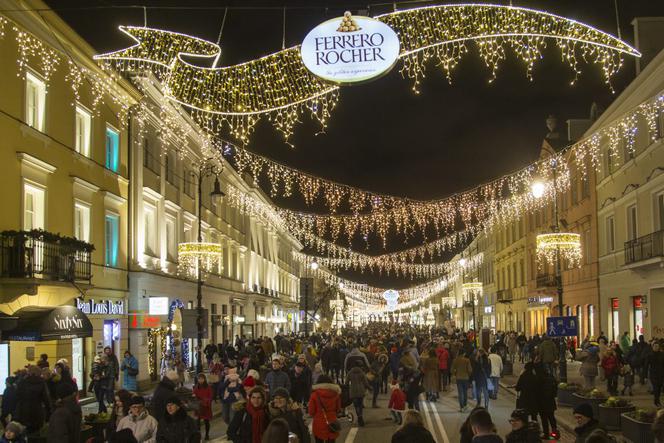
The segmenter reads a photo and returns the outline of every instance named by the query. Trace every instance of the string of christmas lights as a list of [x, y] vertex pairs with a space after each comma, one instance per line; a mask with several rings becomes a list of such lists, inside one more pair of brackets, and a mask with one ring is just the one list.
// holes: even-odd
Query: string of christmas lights
[[[207, 130], [215, 134], [226, 129], [242, 143], [246, 143], [257, 121], [264, 115], [288, 141], [302, 113], [310, 113], [324, 128], [338, 99], [338, 87], [327, 83], [310, 73], [302, 62], [298, 45], [258, 59], [228, 67], [212, 68], [197, 66], [184, 60], [183, 56], [194, 57], [215, 67], [222, 49], [214, 43], [188, 35], [145, 27], [121, 26], [120, 30], [134, 40], [135, 44], [125, 49], [97, 55], [96, 59], [108, 61], [121, 70], [134, 72], [148, 69], [154, 71], [164, 83], [169, 97], [189, 109], [196, 120]], [[531, 79], [534, 63], [541, 58], [547, 40], [554, 40], [562, 53], [562, 60], [570, 66], [577, 78], [580, 73], [579, 60], [600, 65], [607, 82], [621, 66], [623, 54], [639, 56], [638, 51], [615, 37], [579, 22], [532, 9], [498, 5], [467, 4], [424, 7], [395, 12], [376, 17], [394, 29], [400, 40], [400, 57], [403, 62], [402, 75], [413, 80], [413, 89], [417, 92], [428, 61], [436, 61], [451, 81], [451, 73], [462, 57], [469, 52], [468, 42], [475, 42], [482, 58], [494, 77], [509, 48], [526, 66], [526, 75]]]

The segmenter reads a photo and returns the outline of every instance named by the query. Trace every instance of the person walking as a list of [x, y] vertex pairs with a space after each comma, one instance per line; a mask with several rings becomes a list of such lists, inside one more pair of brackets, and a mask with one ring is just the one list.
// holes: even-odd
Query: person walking
[[363, 366], [362, 362], [356, 361], [354, 367], [350, 369], [347, 375], [347, 379], [349, 384], [349, 395], [354, 405], [356, 411], [358, 423], [359, 426], [364, 426], [363, 409], [363, 405], [364, 397], [369, 386], [367, 378], [362, 368]]
[[532, 419], [533, 421], [537, 421], [538, 407], [538, 397], [539, 383], [540, 381], [536, 375], [534, 365], [531, 361], [525, 364], [523, 372], [519, 377], [515, 388], [517, 392], [517, 398], [516, 407], [519, 409], [524, 409]]
[[400, 387], [398, 380], [394, 379], [391, 385], [391, 393], [388, 405], [392, 417], [394, 422], [400, 426], [403, 422], [403, 413], [405, 409], [406, 399], [406, 395]]
[[176, 383], [178, 380], [178, 376], [177, 372], [170, 369], [158, 384], [152, 397], [151, 404], [151, 412], [157, 422], [161, 422], [166, 413], [166, 401], [175, 394]]
[[557, 421], [555, 417], [555, 411], [557, 407], [556, 401], [557, 395], [557, 381], [553, 376], [540, 365], [535, 365], [535, 375], [537, 379], [539, 390], [536, 397], [537, 403], [537, 411], [541, 419], [543, 432], [541, 438], [545, 440], [551, 438], [558, 439], [560, 436], [557, 426]]
[[149, 414], [145, 406], [145, 399], [141, 396], [133, 396], [129, 403], [129, 414], [121, 419], [115, 432], [120, 433], [126, 430], [130, 431], [134, 438], [139, 443], [156, 443], [156, 439], [158, 424], [157, 420]]
[[114, 400], [115, 384], [119, 380], [119, 376], [120, 368], [118, 359], [109, 345], [104, 348], [104, 354], [106, 357], [107, 367], [108, 365], [107, 374], [108, 378], [106, 388], [106, 400], [108, 404], [113, 404]]
[[586, 389], [591, 389], [595, 387], [595, 380], [598, 375], [599, 351], [598, 347], [594, 346], [590, 346], [585, 352], [578, 354], [578, 358], [582, 363], [580, 368], [580, 372], [584, 379]]
[[77, 392], [71, 384], [60, 384], [56, 390], [56, 397], [55, 408], [49, 419], [48, 436], [47, 443], [79, 443], [80, 437], [82, 418], [82, 413], [81, 408], [76, 398]]
[[488, 388], [489, 378], [491, 371], [491, 366], [485, 350], [481, 348], [476, 352], [474, 357], [471, 361], [472, 373], [472, 378], [474, 385], [475, 399], [479, 407], [484, 397], [484, 407], [488, 409], [489, 401], [489, 390]]
[[279, 388], [285, 388], [290, 392], [291, 385], [289, 375], [282, 370], [282, 363], [280, 359], [276, 358], [272, 361], [272, 369], [265, 377], [264, 381], [269, 393], [270, 398], [272, 398], [274, 392]]
[[503, 360], [501, 356], [496, 352], [496, 347], [492, 347], [490, 353], [488, 357], [490, 364], [490, 379], [492, 383], [492, 389], [490, 393], [493, 399], [497, 399], [499, 388], [499, 384], [501, 376], [503, 369]]
[[652, 351], [648, 357], [646, 365], [648, 377], [652, 385], [652, 391], [654, 399], [654, 403], [657, 407], [661, 406], [660, 397], [664, 380], [664, 353], [659, 342], [655, 341], [652, 345]]
[[42, 427], [46, 419], [51, 413], [51, 402], [46, 385], [41, 376], [41, 368], [32, 365], [27, 368], [27, 374], [23, 379], [18, 382], [16, 395], [17, 393], [16, 416], [11, 419], [20, 423], [26, 427], [26, 434], [30, 434], [39, 431]]
[[601, 362], [601, 365], [604, 370], [607, 386], [607, 392], [613, 396], [618, 395], [618, 379], [621, 365], [619, 360], [614, 351], [608, 348]]
[[210, 421], [212, 418], [212, 409], [213, 391], [211, 387], [207, 382], [205, 374], [201, 373], [198, 374], [196, 384], [193, 389], [192, 395], [199, 400], [199, 405], [197, 415], [197, 428], [200, 429], [200, 422], [203, 421], [205, 430], [205, 440], [209, 440]]
[[539, 355], [540, 361], [544, 366], [545, 370], [546, 370], [555, 376], [555, 371], [554, 364], [558, 357], [558, 348], [548, 335], [544, 335], [542, 341], [539, 345], [537, 350]]
[[267, 395], [264, 389], [260, 386], [256, 386], [250, 391], [246, 402], [238, 402], [235, 406], [239, 409], [235, 414], [228, 427], [227, 432], [228, 438], [235, 443], [257, 443], [261, 441], [264, 432], [268, 425], [269, 419], [267, 412]]
[[428, 352], [426, 357], [421, 359], [421, 370], [423, 374], [423, 388], [427, 395], [427, 401], [433, 402], [437, 401], [440, 390], [440, 384], [439, 363], [438, 358], [434, 349], [430, 349]]
[[450, 355], [448, 347], [448, 344], [441, 341], [439, 341], [436, 350], [436, 355], [438, 359], [440, 375], [441, 375], [441, 387], [443, 392], [447, 391], [447, 388], [450, 382], [449, 366], [450, 360]]
[[391, 439], [391, 443], [435, 443], [435, 440], [429, 430], [426, 429], [422, 416], [418, 411], [412, 409], [405, 412], [402, 425], [393, 435]]
[[98, 404], [98, 413], [103, 413], [107, 412], [106, 401], [106, 391], [108, 384], [108, 366], [106, 363], [106, 355], [95, 355], [91, 370], [91, 389], [94, 393]]
[[[337, 413], [341, 410], [340, 387], [332, 382], [332, 378], [324, 374], [318, 378], [318, 383], [312, 386], [312, 393], [308, 403], [308, 414], [313, 417], [312, 424], [312, 432], [315, 438], [316, 443], [334, 443], [339, 434], [337, 418]], [[331, 425], [333, 423], [337, 423], [337, 426]]]
[[460, 407], [459, 412], [465, 412], [467, 407], [467, 395], [471, 376], [473, 371], [470, 360], [466, 356], [463, 351], [459, 351], [458, 355], [454, 360], [452, 364], [451, 373], [456, 379], [458, 395], [459, 407]]
[[124, 354], [124, 358], [121, 367], [122, 372], [123, 370], [123, 389], [133, 392], [137, 392], [137, 376], [139, 372], [139, 367], [138, 360], [133, 356], [128, 349]]
[[272, 401], [268, 403], [268, 415], [271, 422], [275, 420], [282, 419], [286, 421], [291, 432], [297, 435], [299, 443], [310, 443], [310, 436], [308, 428], [304, 422], [302, 410], [300, 404], [291, 400], [288, 392], [283, 388], [279, 388], [275, 393]]
[[506, 435], [505, 443], [540, 443], [541, 439], [539, 433], [537, 422], [530, 422], [528, 412], [522, 409], [515, 409], [511, 414], [509, 421], [512, 431]]
[[199, 443], [201, 439], [200, 431], [193, 418], [188, 415], [178, 396], [173, 396], [166, 401], [166, 413], [158, 425], [156, 440], [157, 443]]
[[17, 380], [15, 376], [10, 376], [6, 378], [6, 386], [2, 395], [0, 422], [4, 428], [7, 424], [7, 418], [11, 416], [12, 420], [16, 414], [17, 396]]
[[290, 396], [296, 403], [303, 404], [309, 399], [312, 385], [312, 377], [310, 372], [305, 370], [305, 364], [298, 362], [293, 367], [293, 369], [289, 372], [290, 382]]

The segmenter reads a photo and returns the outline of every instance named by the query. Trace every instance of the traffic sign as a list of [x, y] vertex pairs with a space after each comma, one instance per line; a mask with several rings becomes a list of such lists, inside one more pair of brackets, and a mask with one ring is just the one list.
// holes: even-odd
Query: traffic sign
[[578, 319], [574, 316], [565, 316], [563, 317], [547, 317], [546, 321], [547, 325], [547, 329], [546, 334], [551, 337], [555, 337], [578, 336]]

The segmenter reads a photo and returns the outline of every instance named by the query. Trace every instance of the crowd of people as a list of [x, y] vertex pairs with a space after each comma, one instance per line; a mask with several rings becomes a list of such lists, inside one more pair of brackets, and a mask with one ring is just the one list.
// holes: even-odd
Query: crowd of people
[[[98, 412], [111, 415], [100, 439], [112, 442], [196, 442], [209, 439], [213, 402], [219, 403], [228, 439], [236, 443], [282, 442], [334, 442], [340, 434], [341, 423], [348, 420], [361, 427], [366, 423], [365, 407], [378, 408], [378, 394], [388, 394], [386, 415], [396, 427], [391, 440], [396, 443], [435, 441], [419, 413], [421, 402], [436, 402], [455, 385], [460, 413], [469, 412], [469, 397], [474, 404], [459, 432], [461, 443], [489, 443], [501, 441], [489, 412], [490, 401], [498, 398], [500, 378], [505, 365], [520, 360], [525, 366], [516, 383], [517, 401], [509, 421], [512, 431], [504, 437], [508, 443], [528, 443], [560, 437], [556, 418], [557, 376], [561, 344], [545, 336], [526, 337], [522, 334], [497, 332], [481, 347], [474, 332], [387, 324], [371, 324], [361, 329], [344, 329], [340, 334], [282, 335], [252, 339], [237, 336], [233, 343], [208, 344], [203, 351], [205, 371], [196, 375], [192, 390], [183, 389], [186, 369], [177, 355], [165, 354], [161, 364], [161, 378], [151, 397], [145, 398], [137, 393], [138, 361], [128, 350], [120, 362], [109, 347], [94, 360], [88, 389], [97, 399]], [[25, 436], [39, 432], [48, 420], [48, 441], [79, 443], [82, 415], [78, 400], [79, 388], [66, 360], [59, 360], [52, 369], [45, 354], [38, 362], [8, 378], [0, 417], [5, 429], [0, 441], [22, 442]], [[581, 372], [588, 387], [594, 387], [597, 376], [606, 380], [608, 393], [616, 394], [619, 390], [618, 378], [623, 377], [623, 393], [631, 393], [635, 379], [649, 383], [657, 406], [664, 376], [664, 352], [657, 341], [648, 344], [643, 337], [632, 341], [626, 332], [619, 340], [609, 342], [602, 333], [596, 341], [586, 338], [578, 348], [575, 339], [563, 342], [567, 358], [581, 361]], [[575, 408], [577, 443], [608, 441], [587, 403]], [[122, 386], [116, 386], [122, 371]]]

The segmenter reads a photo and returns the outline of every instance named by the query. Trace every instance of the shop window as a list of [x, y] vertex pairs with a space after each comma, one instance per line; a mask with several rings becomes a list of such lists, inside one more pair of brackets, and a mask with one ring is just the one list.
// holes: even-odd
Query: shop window
[[620, 337], [619, 316], [619, 298], [613, 298], [610, 300], [611, 304], [611, 319], [612, 335], [612, 339], [618, 341]]
[[35, 229], [45, 229], [45, 190], [39, 187], [28, 184], [24, 184], [24, 202], [23, 225], [24, 230], [29, 231]]
[[45, 83], [34, 74], [31, 72], [26, 72], [26, 123], [30, 126], [40, 131], [44, 131], [45, 111], [46, 90]]
[[91, 114], [81, 106], [77, 105], [75, 113], [75, 150], [83, 156], [90, 157], [91, 120]]
[[106, 157], [105, 164], [106, 168], [114, 172], [118, 172], [119, 166], [119, 152], [120, 148], [119, 143], [119, 133], [114, 129], [110, 127], [106, 127]]
[[644, 300], [643, 296], [632, 296], [633, 312], [633, 320], [635, 335], [636, 338], [644, 334], [643, 315], [643, 308]]
[[77, 202], [76, 202], [74, 206], [74, 237], [78, 239], [86, 242], [90, 242], [90, 207], [87, 205]]
[[591, 337], [595, 337], [594, 324], [594, 305], [590, 304], [592, 305], [588, 305], [587, 319], [588, 323], [588, 331]]
[[105, 265], [107, 266], [116, 267], [118, 259], [119, 235], [119, 216], [111, 214], [107, 214], [105, 217]]

